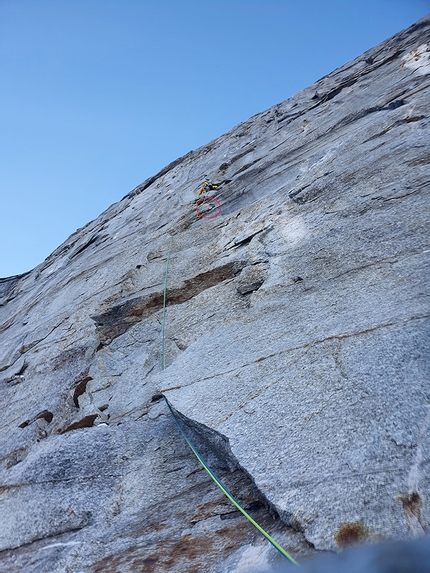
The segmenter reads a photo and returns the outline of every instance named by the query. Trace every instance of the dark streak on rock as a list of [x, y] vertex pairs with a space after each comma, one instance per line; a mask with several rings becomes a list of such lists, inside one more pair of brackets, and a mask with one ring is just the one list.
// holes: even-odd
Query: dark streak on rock
[[402, 503], [403, 508], [410, 517], [415, 517], [421, 524], [421, 507], [422, 503], [421, 498], [417, 491], [413, 491], [415, 492], [400, 495], [399, 498]]
[[[19, 283], [21, 279], [25, 277], [31, 273], [27, 272], [22, 274], [4, 278], [0, 278], [0, 307], [5, 305], [16, 296], [17, 292], [15, 288]], [[0, 332], [6, 329], [0, 326]]]
[[38, 419], [43, 419], [48, 423], [52, 422], [53, 417], [53, 413], [47, 410], [43, 410], [31, 419], [25, 421], [18, 426], [20, 428], [24, 428], [35, 422]]
[[70, 431], [78, 429], [83, 428], [93, 427], [94, 423], [94, 422], [98, 416], [98, 414], [92, 414], [94, 415], [89, 415], [76, 422], [73, 423], [63, 430], [58, 433], [63, 434]]
[[79, 404], [78, 397], [85, 393], [87, 384], [89, 381], [93, 379], [91, 376], [87, 376], [81, 380], [76, 387], [73, 395], [73, 399], [76, 406], [77, 407], [79, 407]]
[[256, 146], [255, 145], [250, 148], [249, 148], [242, 152], [236, 155], [232, 158], [225, 162], [220, 165], [219, 169], [218, 169], [220, 173], [223, 173], [236, 162], [250, 153], [255, 150]]
[[98, 233], [92, 237], [87, 241], [72, 254], [70, 255], [70, 259], [72, 259], [81, 253], [85, 250], [90, 246], [96, 243], [100, 244], [108, 239], [108, 235], [101, 235]]
[[[164, 294], [162, 290], [143, 296], [135, 297], [115, 305], [105, 312], [91, 317], [96, 322], [98, 334], [102, 342], [110, 341], [123, 334], [131, 327], [159, 310], [163, 307]], [[180, 304], [186, 302], [203, 291], [229, 279], [233, 278], [245, 266], [246, 262], [229, 262], [229, 263], [205, 272], [184, 281], [183, 285], [167, 291], [167, 302], [168, 306]]]
[[403, 119], [397, 121], [380, 132], [363, 141], [362, 143], [366, 143], [373, 140], [378, 138], [384, 135], [393, 129], [400, 126], [405, 124], [406, 123], [410, 123], [419, 121], [423, 119], [427, 116], [417, 116], [415, 117], [407, 117]]

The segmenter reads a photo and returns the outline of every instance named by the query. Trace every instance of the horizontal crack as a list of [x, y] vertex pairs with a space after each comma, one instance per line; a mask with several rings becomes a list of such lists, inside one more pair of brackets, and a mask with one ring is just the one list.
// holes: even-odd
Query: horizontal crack
[[42, 342], [48, 338], [51, 334], [69, 318], [70, 317], [66, 316], [46, 334], [46, 335], [39, 339], [33, 340], [30, 342], [21, 346], [18, 351], [21, 355], [25, 353], [29, 350], [33, 348], [41, 342]]
[[29, 487], [37, 485], [53, 484], [65, 482], [71, 482], [90, 481], [98, 479], [113, 478], [123, 478], [125, 474], [98, 474], [100, 475], [84, 476], [75, 476], [67, 478], [58, 479], [54, 479], [44, 480], [32, 482], [25, 482], [18, 484], [6, 484], [0, 485], [0, 495], [12, 489], [18, 489], [22, 487]]
[[372, 267], [376, 265], [389, 264], [394, 264], [399, 262], [398, 258], [393, 260], [391, 257], [391, 260], [389, 259], [382, 260], [371, 263], [350, 269], [348, 269], [341, 273], [335, 276], [329, 278], [329, 280], [335, 280], [347, 274], [356, 272]]
[[369, 333], [379, 329], [401, 324], [405, 324], [412, 321], [424, 319], [430, 317], [430, 315], [423, 315], [421, 316], [413, 317], [401, 322], [394, 322], [378, 325], [374, 327], [351, 333], [331, 335], [331, 336], [294, 347], [286, 348], [276, 353], [260, 357], [250, 362], [238, 366], [230, 370], [217, 373], [213, 375], [191, 381], [190, 383], [163, 389], [160, 391], [163, 393], [176, 390], [183, 388], [221, 376], [235, 372], [243, 368], [270, 358], [277, 356], [282, 353], [290, 352], [311, 347], [329, 340], [340, 340]]
[[[47, 540], [54, 539], [61, 537], [68, 533], [73, 533], [82, 529], [89, 525], [89, 523], [84, 521], [83, 523], [74, 526], [70, 525], [70, 526], [59, 531], [53, 534], [47, 534], [46, 536], [38, 537], [26, 543], [21, 544], [17, 546], [7, 548], [0, 550], [0, 556], [2, 553], [9, 552], [15, 550], [21, 550], [24, 548], [29, 547], [35, 543]], [[53, 547], [73, 545], [76, 545], [84, 543], [84, 541], [70, 541], [72, 542], [57, 543], [50, 545], [45, 546], [40, 548], [40, 550], [44, 550]]]
[[331, 480], [335, 482], [339, 479], [340, 480], [371, 475], [375, 475], [387, 473], [393, 473], [404, 474], [404, 468], [392, 468], [389, 467], [359, 472], [338, 472], [331, 474], [324, 474], [322, 477], [321, 475], [314, 479], [302, 480], [294, 482], [290, 482], [291, 489], [306, 485], [316, 485], [327, 482]]

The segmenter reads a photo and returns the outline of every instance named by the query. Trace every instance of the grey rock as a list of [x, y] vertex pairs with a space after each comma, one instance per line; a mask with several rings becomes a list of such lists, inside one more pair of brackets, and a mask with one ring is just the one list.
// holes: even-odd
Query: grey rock
[[248, 266], [243, 269], [238, 280], [237, 290], [241, 295], [248, 294], [257, 290], [262, 286], [269, 274], [267, 265], [260, 263], [253, 266]]
[[[248, 120], [221, 137], [173, 162], [73, 235], [32, 272], [0, 281], [0, 399], [2, 406], [0, 441], [0, 570], [7, 572], [203, 571], [240, 573], [271, 567], [285, 560], [226, 500], [200, 466], [180, 434], [161, 396], [165, 394], [205, 458], [257, 521], [298, 560], [343, 547], [344, 540], [360, 542], [421, 537], [428, 529], [430, 481], [429, 304], [428, 296], [429, 238], [428, 232], [430, 68], [430, 20], [428, 16], [284, 102]], [[216, 219], [199, 219], [195, 207], [202, 174], [224, 183], [216, 193], [223, 209]], [[171, 237], [172, 245], [168, 280], [165, 347], [166, 369], [161, 369], [161, 327], [166, 258]]]

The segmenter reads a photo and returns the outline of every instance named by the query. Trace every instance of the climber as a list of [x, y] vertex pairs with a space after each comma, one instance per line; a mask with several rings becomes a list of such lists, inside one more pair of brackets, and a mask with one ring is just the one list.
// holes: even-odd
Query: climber
[[203, 184], [198, 192], [198, 196], [206, 192], [218, 189], [223, 182], [217, 183], [212, 183], [206, 180]]

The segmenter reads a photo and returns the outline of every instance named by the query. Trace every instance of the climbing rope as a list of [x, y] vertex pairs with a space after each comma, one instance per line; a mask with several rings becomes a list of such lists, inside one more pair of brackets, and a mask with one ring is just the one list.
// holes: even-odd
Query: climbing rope
[[[190, 448], [202, 466], [211, 478], [231, 502], [248, 520], [281, 554], [294, 564], [298, 565], [294, 558], [275, 541], [245, 510], [224, 485], [200, 455], [184, 431], [174, 410], [166, 397], [163, 396], [165, 401], [180, 432]], [[170, 237], [168, 252], [166, 263], [163, 303], [162, 324], [162, 370], [165, 370], [165, 327], [166, 311], [167, 289], [168, 271], [172, 241], [172, 237]]]
[[170, 257], [171, 248], [172, 242], [172, 237], [170, 237], [166, 266], [164, 286], [163, 304], [162, 323], [162, 370], [166, 369], [165, 368], [165, 328], [166, 306], [167, 287], [168, 273], [168, 268]]

